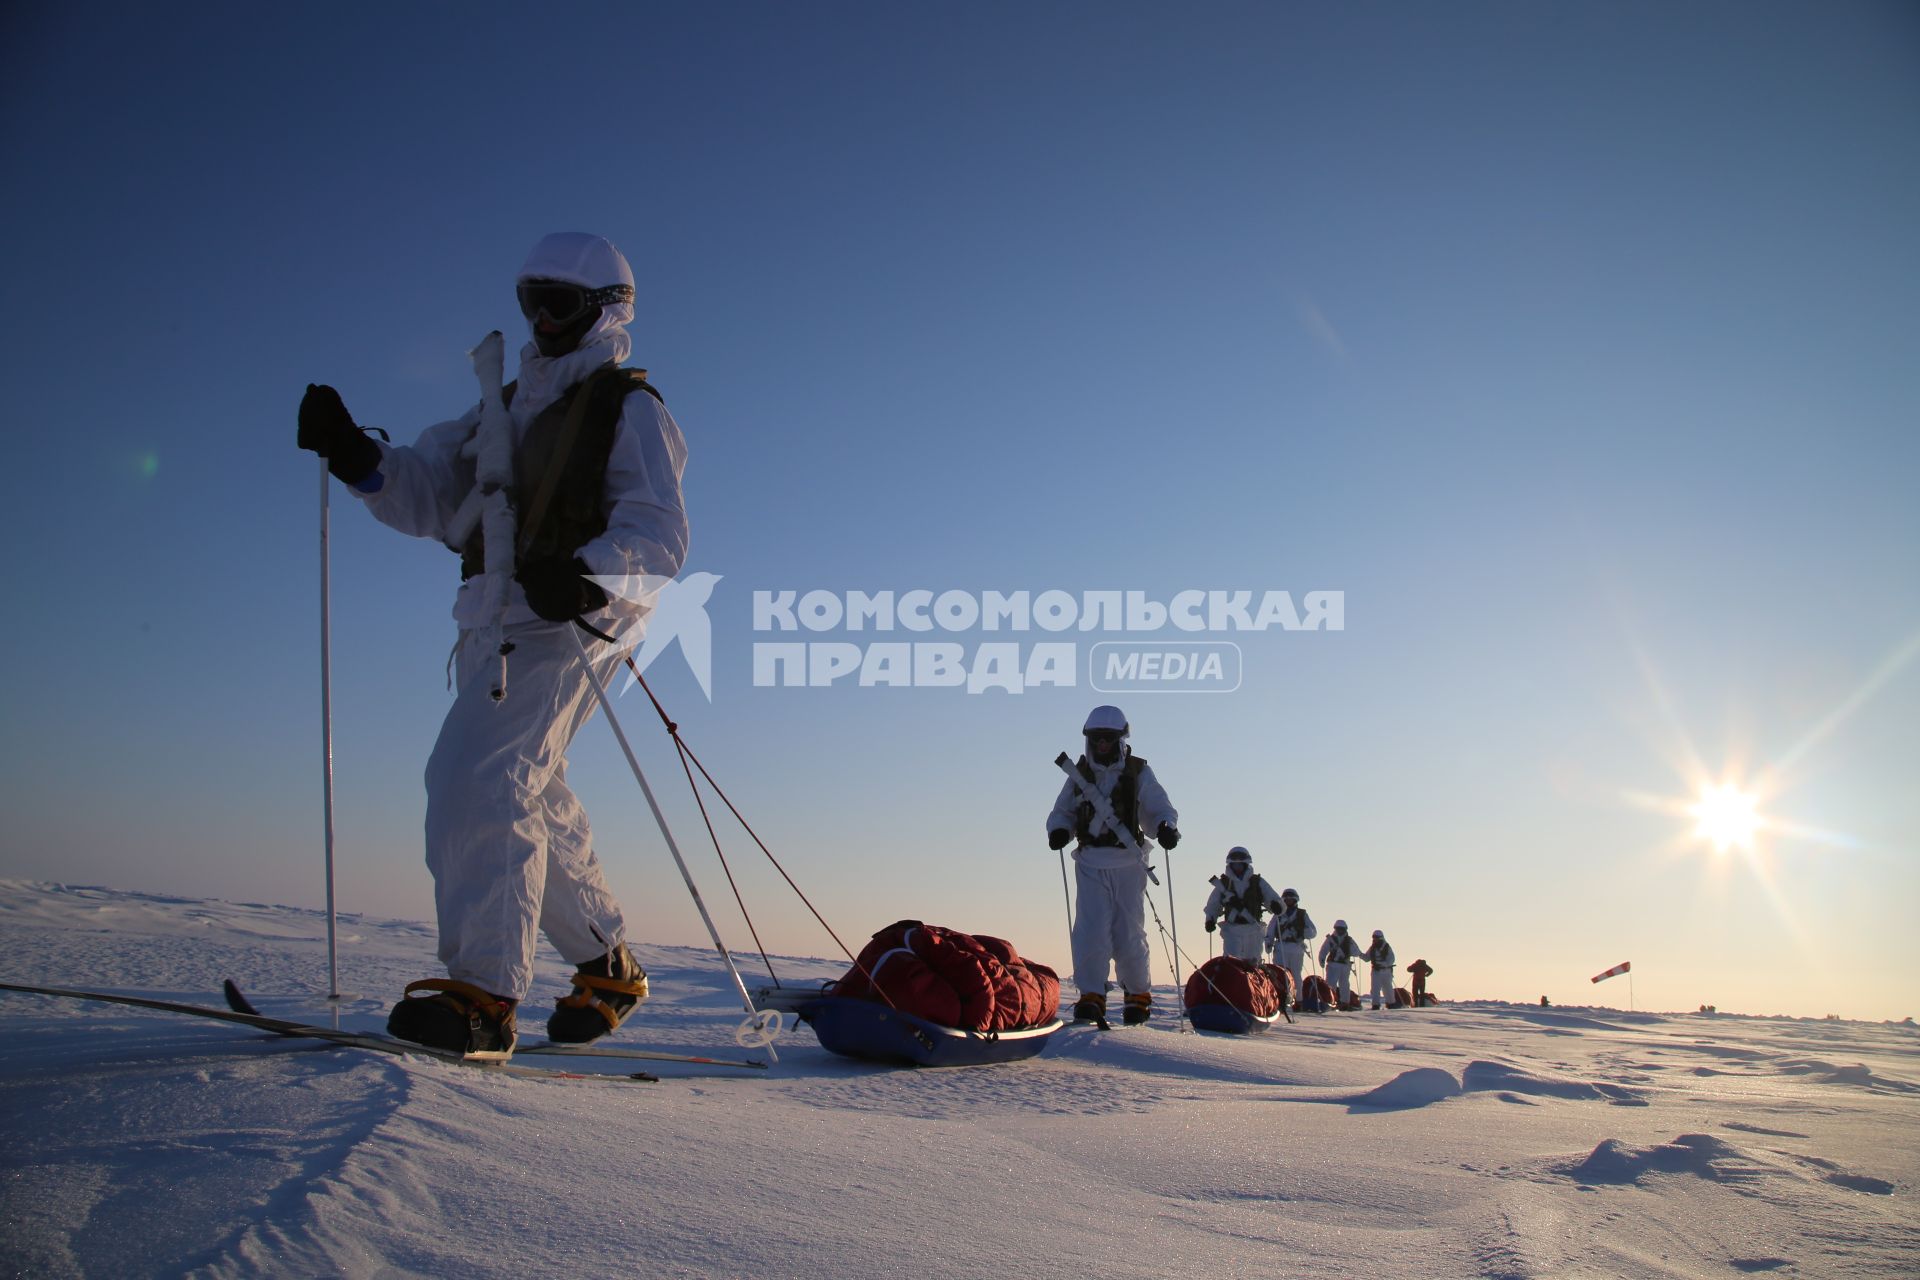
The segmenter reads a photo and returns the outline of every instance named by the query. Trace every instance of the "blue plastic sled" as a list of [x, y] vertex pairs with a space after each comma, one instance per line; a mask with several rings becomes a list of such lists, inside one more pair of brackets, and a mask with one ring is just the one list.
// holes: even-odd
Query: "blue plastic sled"
[[1245, 1034], [1268, 1027], [1281, 1019], [1279, 1014], [1263, 1018], [1225, 1004], [1203, 1004], [1188, 1008], [1187, 1015], [1195, 1029], [1232, 1034]]
[[1058, 1020], [1036, 1027], [989, 1033], [950, 1028], [876, 1002], [843, 997], [824, 997], [803, 1002], [796, 1013], [812, 1027], [823, 1048], [843, 1056], [875, 1062], [933, 1067], [986, 1065], [1020, 1060], [1038, 1054], [1063, 1024]]

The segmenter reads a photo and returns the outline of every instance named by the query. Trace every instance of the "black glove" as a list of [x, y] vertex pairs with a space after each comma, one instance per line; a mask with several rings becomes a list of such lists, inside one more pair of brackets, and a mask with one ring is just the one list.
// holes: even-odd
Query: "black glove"
[[1211, 917], [1207, 917], [1204, 922], [1204, 927], [1206, 932], [1211, 933], [1215, 932], [1217, 925], [1216, 920]]
[[1180, 834], [1172, 825], [1165, 823], [1160, 823], [1156, 835], [1157, 842], [1163, 849], [1170, 850], [1176, 847], [1180, 839]]
[[608, 601], [607, 592], [584, 576], [592, 571], [577, 557], [562, 559], [556, 557], [527, 563], [521, 567], [516, 575], [535, 614], [548, 621], [566, 622], [604, 607]]
[[298, 411], [297, 446], [328, 459], [328, 470], [345, 484], [357, 484], [377, 469], [382, 456], [378, 445], [355, 424], [336, 390], [325, 384], [309, 384]]
[[1050, 850], [1061, 850], [1072, 840], [1072, 832], [1067, 828], [1050, 829], [1048, 836], [1048, 843]]

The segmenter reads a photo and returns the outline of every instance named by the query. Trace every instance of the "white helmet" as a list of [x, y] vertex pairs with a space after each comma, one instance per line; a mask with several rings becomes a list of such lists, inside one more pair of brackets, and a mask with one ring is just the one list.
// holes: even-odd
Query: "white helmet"
[[1111, 705], [1102, 705], [1094, 708], [1090, 713], [1083, 727], [1083, 735], [1097, 731], [1112, 732], [1124, 737], [1129, 735], [1130, 729], [1126, 718], [1119, 708]]
[[1384, 935], [1383, 931], [1379, 929], [1375, 929], [1372, 933], [1372, 937], [1376, 939], [1384, 939]]
[[1337, 930], [1346, 930], [1349, 924], [1343, 919], [1337, 919], [1334, 923], [1333, 927]]
[[1299, 895], [1296, 889], [1289, 887], [1282, 891], [1281, 898], [1284, 900], [1298, 901]]

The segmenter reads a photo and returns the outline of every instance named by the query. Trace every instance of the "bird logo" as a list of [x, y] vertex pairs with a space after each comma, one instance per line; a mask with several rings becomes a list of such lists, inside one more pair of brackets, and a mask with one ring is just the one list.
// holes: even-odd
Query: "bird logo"
[[711, 703], [711, 623], [705, 608], [720, 575], [698, 570], [676, 579], [655, 575], [589, 575], [609, 596], [639, 606], [632, 619], [619, 629], [616, 638], [634, 663], [622, 694], [637, 681], [637, 677], [677, 639], [682, 656], [707, 699]]

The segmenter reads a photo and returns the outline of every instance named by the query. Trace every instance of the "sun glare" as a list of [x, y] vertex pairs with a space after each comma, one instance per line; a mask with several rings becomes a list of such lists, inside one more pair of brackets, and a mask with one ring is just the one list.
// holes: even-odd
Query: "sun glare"
[[1733, 848], [1750, 849], [1763, 822], [1757, 811], [1756, 798], [1731, 784], [1705, 786], [1698, 801], [1688, 811], [1697, 821], [1695, 834], [1710, 843], [1716, 852], [1723, 853]]

